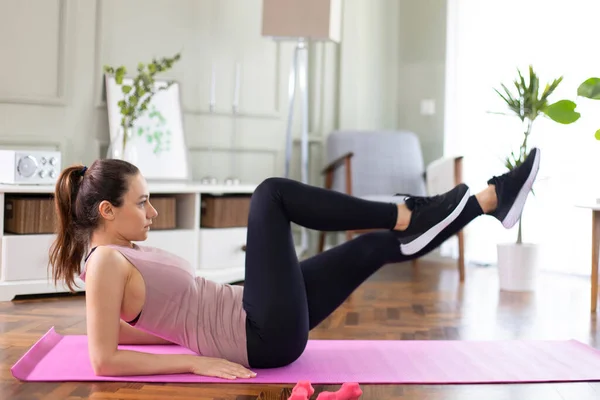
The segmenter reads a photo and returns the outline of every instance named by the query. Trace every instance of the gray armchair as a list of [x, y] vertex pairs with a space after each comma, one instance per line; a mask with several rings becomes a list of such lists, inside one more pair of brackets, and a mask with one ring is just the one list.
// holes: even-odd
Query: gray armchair
[[[326, 144], [326, 155], [328, 163], [322, 172], [325, 177], [325, 188], [376, 201], [399, 202], [398, 197], [391, 197], [396, 193], [401, 193], [422, 196], [439, 194], [462, 182], [462, 157], [441, 158], [425, 166], [419, 139], [413, 132], [405, 131], [335, 131], [328, 136]], [[458, 262], [460, 281], [464, 281], [464, 240], [463, 231], [457, 233], [459, 250]], [[319, 253], [324, 250], [326, 233], [321, 231], [319, 241]], [[345, 236], [348, 240], [365, 231], [347, 231]]]

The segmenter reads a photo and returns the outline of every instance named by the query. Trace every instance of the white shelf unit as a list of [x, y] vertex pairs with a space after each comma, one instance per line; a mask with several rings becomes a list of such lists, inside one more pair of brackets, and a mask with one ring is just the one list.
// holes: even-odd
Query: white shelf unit
[[[188, 260], [191, 265], [195, 265], [197, 275], [220, 283], [230, 283], [245, 280], [245, 254], [243, 247], [246, 242], [246, 227], [224, 228], [201, 228], [201, 203], [203, 195], [252, 195], [257, 185], [204, 185], [192, 183], [168, 184], [149, 183], [150, 201], [153, 195], [173, 195], [176, 200], [176, 228], [165, 230], [151, 230], [146, 241], [138, 244], [160, 248], [178, 255]], [[67, 288], [60, 283], [55, 287], [51, 279], [51, 274], [48, 268], [48, 255], [50, 247], [55, 238], [55, 234], [15, 234], [5, 232], [4, 221], [5, 200], [7, 196], [35, 194], [52, 196], [55, 186], [45, 185], [21, 186], [17, 185], [0, 185], [0, 301], [9, 301], [18, 295], [24, 295], [68, 292]], [[77, 290], [84, 291], [86, 284], [76, 277]]]

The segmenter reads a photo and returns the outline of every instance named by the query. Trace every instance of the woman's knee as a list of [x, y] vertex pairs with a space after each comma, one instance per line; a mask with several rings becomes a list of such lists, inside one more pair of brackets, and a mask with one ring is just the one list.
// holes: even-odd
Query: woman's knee
[[304, 339], [287, 341], [276, 343], [271, 342], [269, 345], [264, 347], [259, 355], [255, 355], [249, 359], [252, 368], [280, 368], [291, 364], [301, 357], [306, 348], [308, 341], [308, 336]]
[[247, 319], [246, 325], [248, 345], [248, 354], [251, 365], [255, 368], [271, 368], [282, 367], [292, 363], [298, 359], [304, 351], [307, 345], [309, 336], [308, 323], [308, 318], [301, 318], [297, 317], [303, 312], [290, 309], [282, 313], [278, 311], [279, 317], [275, 317], [261, 316], [260, 320], [253, 320], [250, 313]]
[[261, 194], [271, 194], [277, 192], [282, 185], [284, 184], [285, 180], [284, 178], [274, 177], [269, 177], [264, 180], [258, 185], [254, 191], [254, 195]]
[[277, 199], [277, 198], [281, 192], [282, 188], [290, 182], [288, 179], [277, 177], [271, 177], [264, 180], [257, 186], [252, 195], [252, 199]]

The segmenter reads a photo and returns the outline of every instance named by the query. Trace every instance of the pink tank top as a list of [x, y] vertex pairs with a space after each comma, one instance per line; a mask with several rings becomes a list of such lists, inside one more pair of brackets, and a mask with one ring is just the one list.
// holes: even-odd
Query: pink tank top
[[[203, 356], [222, 358], [248, 367], [248, 360], [245, 329], [246, 315], [242, 305], [243, 287], [213, 282], [202, 277], [195, 276], [193, 269], [185, 259], [157, 248], [136, 245], [132, 248], [115, 245], [108, 245], [124, 255], [141, 274], [145, 282], [146, 292], [145, 304], [134, 327], [187, 348]], [[85, 281], [85, 265], [80, 277]]]

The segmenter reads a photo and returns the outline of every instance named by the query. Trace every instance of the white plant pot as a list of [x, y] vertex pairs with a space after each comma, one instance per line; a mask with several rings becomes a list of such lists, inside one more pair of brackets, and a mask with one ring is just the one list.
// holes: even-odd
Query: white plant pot
[[540, 247], [536, 244], [525, 244], [507, 243], [505, 244], [498, 244], [497, 248], [498, 252], [498, 262], [499, 284], [500, 290], [508, 291], [527, 292], [535, 290], [539, 268], [540, 258]]

